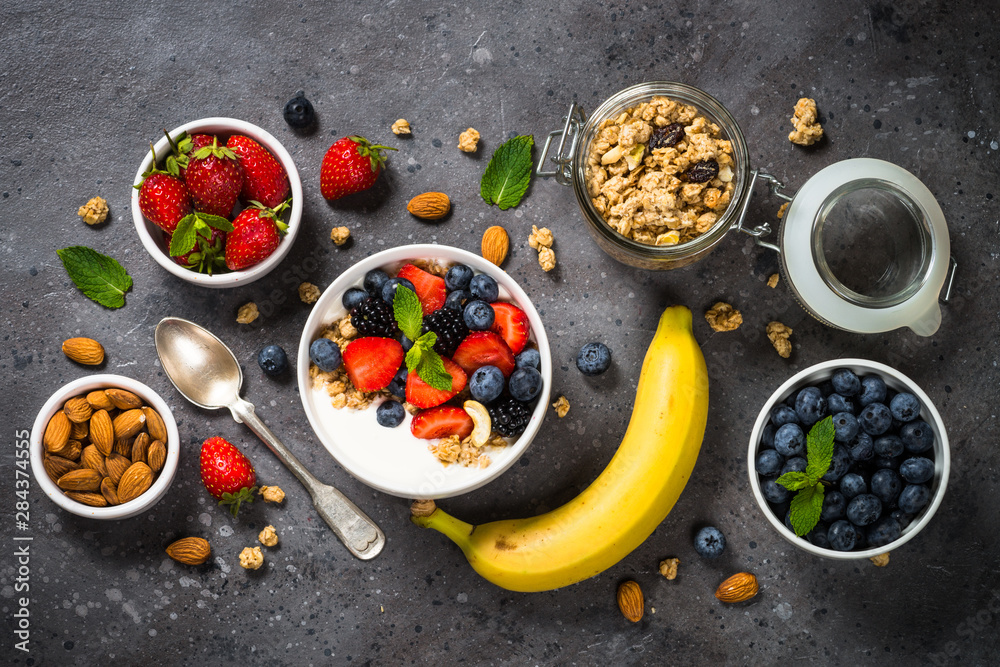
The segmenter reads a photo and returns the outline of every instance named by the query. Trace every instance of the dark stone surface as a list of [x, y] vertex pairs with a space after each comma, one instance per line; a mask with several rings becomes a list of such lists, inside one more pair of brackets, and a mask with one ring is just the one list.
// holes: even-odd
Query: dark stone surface
[[[990, 3], [896, 2], [799, 3], [786, 11], [769, 2], [697, 2], [685, 6], [579, 2], [446, 5], [422, 3], [204, 3], [24, 2], [6, 5], [0, 25], [0, 205], [3, 402], [0, 587], [5, 649], [13, 664], [267, 663], [274, 664], [792, 664], [985, 664], [995, 661], [1000, 607], [996, 445], [998, 101], [996, 6]], [[514, 237], [507, 267], [543, 311], [555, 361], [553, 394], [566, 393], [574, 407], [563, 421], [551, 414], [522, 462], [485, 489], [441, 504], [473, 522], [536, 513], [571, 499], [607, 464], [625, 430], [640, 362], [660, 310], [671, 302], [690, 306], [712, 377], [710, 424], [693, 478], [670, 516], [640, 548], [607, 572], [564, 590], [529, 595], [506, 592], [480, 579], [444, 536], [409, 525], [406, 502], [377, 493], [350, 478], [317, 443], [305, 421], [294, 382], [264, 378], [253, 360], [263, 344], [278, 343], [293, 353], [309, 310], [294, 293], [302, 277], [324, 287], [352, 263], [377, 250], [420, 240], [476, 249], [484, 228], [504, 224]], [[734, 233], [700, 264], [662, 275], [621, 267], [599, 252], [586, 235], [571, 190], [537, 180], [516, 212], [487, 208], [478, 197], [478, 179], [492, 150], [511, 133], [545, 136], [574, 98], [590, 109], [627, 84], [658, 79], [682, 81], [706, 89], [729, 107], [747, 135], [753, 162], [798, 187], [820, 167], [865, 155], [900, 163], [928, 184], [946, 213], [960, 273], [940, 331], [925, 340], [905, 331], [861, 336], [828, 329], [804, 313], [783, 284], [773, 291], [764, 284], [777, 259]], [[917, 380], [939, 407], [951, 435], [953, 464], [950, 488], [934, 521], [883, 570], [864, 562], [825, 562], [789, 547], [766, 523], [751, 496], [745, 464], [747, 438], [761, 403], [796, 369], [845, 355], [887, 362]], [[128, 189], [146, 145], [165, 127], [212, 115], [231, 115], [260, 125], [280, 137], [294, 157], [305, 181], [305, 227], [289, 257], [267, 279], [226, 292], [198, 289], [169, 276], [146, 256], [131, 223]], [[141, 379], [165, 396], [181, 425], [183, 463], [168, 497], [146, 514], [123, 522], [94, 522], [67, 515], [31, 488], [30, 529], [15, 532], [14, 437], [58, 385], [91, 372], [64, 359], [59, 343], [74, 334], [97, 337], [109, 351], [104, 370]], [[310, 468], [364, 507], [389, 535], [386, 551], [370, 564], [352, 559], [317, 518], [297, 483], [252, 435], [224, 414], [199, 411], [179, 397], [157, 367], [151, 330], [167, 314], [201, 321], [232, 345], [247, 371], [245, 395]], [[209, 435], [224, 435], [246, 449], [263, 479], [290, 492], [285, 507], [255, 507], [235, 522], [203, 492], [196, 469], [198, 444]], [[333, 138], [354, 132], [398, 146], [388, 171], [372, 192], [328, 206], [318, 194], [319, 161]], [[81, 243], [116, 256], [136, 280], [125, 307], [111, 312], [87, 300], [69, 283], [55, 250]], [[792, 105], [802, 95], [817, 99], [828, 138], [808, 151], [786, 141]], [[208, 536], [219, 559], [198, 570], [172, 564], [161, 549], [182, 533]], [[404, 212], [409, 197], [432, 188], [452, 195], [455, 213], [440, 226], [423, 225]], [[746, 606], [724, 606], [711, 595], [720, 580], [741, 569], [758, 575], [763, 592]], [[237, 554], [269, 522], [283, 538], [262, 572], [251, 576], [238, 567]], [[585, 380], [573, 366], [577, 348], [590, 340], [605, 340], [615, 353], [613, 373]], [[316, 134], [296, 135], [283, 124], [281, 108], [301, 88], [320, 115]], [[614, 588], [625, 577], [639, 580], [647, 598], [647, 616], [632, 626], [615, 609]], [[532, 223], [553, 228], [560, 267], [544, 275], [526, 241]], [[700, 314], [720, 298], [741, 308], [746, 323], [736, 333], [712, 334]], [[730, 546], [712, 563], [695, 556], [690, 537], [705, 522], [722, 528]], [[17, 593], [13, 535], [32, 535], [29, 593]], [[110, 201], [111, 222], [92, 230], [78, 220], [75, 209], [96, 194]], [[762, 331], [772, 318], [794, 327], [792, 359], [778, 358]], [[30, 652], [11, 650], [18, 597], [30, 596]], [[471, 124], [484, 135], [479, 154], [458, 153], [457, 134]], [[250, 327], [235, 324], [236, 308], [252, 299], [266, 314]], [[772, 220], [778, 202], [759, 193], [749, 213], [754, 221]], [[656, 573], [657, 561], [672, 554], [681, 558], [681, 576], [669, 583]], [[337, 224], [351, 227], [355, 241], [339, 250], [327, 238]], [[397, 141], [388, 127], [399, 116], [411, 121], [414, 138]]]

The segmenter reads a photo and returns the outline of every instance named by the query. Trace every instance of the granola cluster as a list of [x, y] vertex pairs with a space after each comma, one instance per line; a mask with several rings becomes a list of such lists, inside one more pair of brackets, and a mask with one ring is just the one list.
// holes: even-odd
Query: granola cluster
[[540, 229], [536, 226], [532, 224], [532, 231], [529, 237], [528, 242], [530, 247], [538, 252], [538, 263], [545, 272], [551, 271], [555, 267], [556, 263], [555, 252], [551, 249], [554, 242], [554, 237], [550, 229], [546, 227]]
[[731, 305], [724, 302], [717, 302], [714, 306], [705, 313], [705, 318], [712, 329], [717, 332], [735, 331], [743, 322], [742, 314]]
[[721, 138], [721, 128], [700, 114], [696, 108], [659, 96], [628, 109], [615, 118], [603, 121], [588, 149], [587, 186], [593, 205], [609, 226], [628, 238], [650, 245], [673, 245], [691, 240], [711, 229], [730, 203], [735, 186], [732, 142]]
[[428, 445], [428, 449], [445, 465], [456, 463], [465, 467], [487, 468], [492, 462], [487, 452], [492, 448], [499, 448], [506, 447], [508, 443], [504, 438], [494, 431], [487, 442], [479, 448], [473, 443], [470, 435], [463, 439], [456, 435], [452, 435]]
[[78, 209], [78, 214], [87, 225], [94, 225], [102, 223], [108, 218], [109, 209], [106, 200], [99, 196], [95, 196]]
[[777, 321], [771, 321], [766, 328], [766, 333], [773, 346], [780, 356], [784, 358], [789, 358], [792, 351], [792, 345], [789, 339], [793, 332], [791, 328]]
[[794, 129], [787, 137], [791, 142], [802, 146], [811, 146], [823, 137], [823, 129], [819, 123], [816, 102], [809, 98], [802, 98], [796, 103], [791, 121]]

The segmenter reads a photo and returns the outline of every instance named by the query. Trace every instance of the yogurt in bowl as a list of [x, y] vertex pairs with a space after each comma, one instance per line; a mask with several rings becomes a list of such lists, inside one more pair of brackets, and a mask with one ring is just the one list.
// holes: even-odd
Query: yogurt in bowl
[[[523, 290], [501, 269], [481, 257], [457, 248], [428, 244], [406, 246], [385, 251], [364, 259], [340, 275], [318, 300], [305, 326], [298, 350], [297, 377], [304, 409], [310, 424], [320, 440], [338, 462], [354, 476], [374, 488], [404, 498], [436, 499], [454, 496], [476, 489], [495, 479], [512, 465], [524, 453], [539, 430], [548, 405], [551, 380], [551, 356], [545, 331], [539, 315]], [[366, 273], [379, 268], [394, 276], [399, 268], [407, 263], [443, 267], [462, 264], [495, 280], [499, 288], [499, 301], [512, 303], [524, 313], [530, 326], [529, 346], [537, 348], [542, 386], [531, 407], [527, 425], [517, 438], [508, 438], [506, 446], [484, 446], [482, 458], [474, 465], [446, 464], [432, 451], [441, 441], [418, 438], [410, 431], [414, 415], [407, 412], [401, 424], [392, 428], [381, 426], [376, 419], [376, 408], [388, 397], [367, 395], [371, 400], [354, 400], [358, 408], [334, 406], [328, 385], [311, 370], [310, 345], [349, 313], [342, 300], [347, 289], [362, 286]], [[460, 406], [467, 396], [467, 389], [448, 404]]]

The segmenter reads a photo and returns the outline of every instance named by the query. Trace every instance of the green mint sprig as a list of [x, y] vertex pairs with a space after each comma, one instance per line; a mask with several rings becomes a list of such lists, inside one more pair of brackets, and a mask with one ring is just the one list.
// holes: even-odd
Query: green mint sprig
[[227, 233], [233, 231], [233, 224], [225, 218], [200, 212], [195, 212], [186, 216], [179, 221], [172, 235], [169, 248], [169, 253], [172, 257], [181, 256], [194, 249], [199, 237], [207, 241], [211, 240], [213, 228]]
[[132, 286], [132, 279], [119, 262], [86, 246], [72, 246], [56, 251], [72, 281], [87, 297], [105, 307], [115, 309], [124, 305], [125, 301], [124, 295]]
[[398, 326], [405, 336], [413, 341], [413, 345], [406, 355], [405, 361], [409, 373], [415, 372], [418, 377], [433, 388], [444, 391], [452, 391], [453, 379], [444, 367], [441, 357], [433, 348], [437, 340], [437, 335], [433, 332], [422, 333], [422, 322], [423, 316], [422, 307], [416, 293], [404, 285], [398, 285], [393, 296], [393, 311]]
[[780, 476], [776, 482], [790, 491], [797, 491], [790, 504], [790, 521], [797, 536], [804, 536], [810, 532], [820, 520], [824, 497], [824, 487], [821, 480], [831, 465], [834, 447], [834, 427], [831, 415], [813, 425], [807, 436], [807, 466], [805, 472], [791, 471]]
[[519, 204], [529, 185], [533, 166], [532, 155], [533, 135], [513, 137], [501, 145], [495, 150], [481, 180], [481, 196], [488, 205], [497, 204], [502, 211], [514, 207]]

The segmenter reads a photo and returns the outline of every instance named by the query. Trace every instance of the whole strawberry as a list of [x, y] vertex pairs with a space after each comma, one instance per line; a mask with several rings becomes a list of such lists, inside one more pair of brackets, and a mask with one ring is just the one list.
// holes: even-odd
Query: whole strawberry
[[242, 135], [231, 135], [225, 146], [235, 153], [243, 172], [243, 186], [240, 197], [244, 203], [257, 201], [270, 208], [275, 208], [288, 198], [290, 189], [289, 178], [282, 164], [266, 149], [253, 139]]
[[194, 151], [189, 158], [185, 174], [185, 182], [191, 195], [196, 211], [229, 218], [243, 185], [242, 170], [234, 152], [224, 146], [219, 146], [217, 138], [213, 138], [212, 144]]
[[243, 210], [233, 221], [233, 229], [227, 236], [225, 250], [225, 264], [231, 270], [242, 270], [258, 263], [272, 254], [279, 244], [288, 227], [280, 219], [280, 215], [288, 206], [287, 202], [283, 203], [276, 209], [266, 208], [258, 202], [253, 202], [250, 207]]
[[213, 497], [220, 499], [220, 505], [228, 506], [233, 516], [237, 515], [240, 506], [243, 502], [253, 503], [253, 495], [256, 490], [256, 476], [252, 464], [236, 447], [221, 437], [210, 437], [203, 443], [200, 456], [200, 471], [203, 484]]
[[187, 135], [186, 131], [182, 133], [175, 139], [164, 129], [164, 133], [172, 150], [165, 160], [165, 168], [168, 173], [177, 176], [183, 180], [185, 176], [186, 170], [191, 154], [206, 146], [211, 146], [216, 139], [214, 135], [202, 134]]
[[322, 195], [328, 200], [333, 200], [368, 189], [374, 184], [384, 165], [386, 157], [383, 151], [397, 149], [379, 145], [373, 145], [365, 138], [358, 136], [349, 136], [336, 141], [327, 151], [322, 161], [320, 182]]
[[181, 179], [156, 168], [154, 152], [154, 166], [145, 174], [141, 183], [136, 187], [139, 191], [138, 202], [141, 211], [146, 218], [168, 233], [173, 233], [179, 221], [192, 212], [192, 203], [187, 187]]
[[[207, 239], [199, 233], [195, 238], [195, 245], [189, 252], [170, 258], [177, 264], [194, 271], [210, 275], [226, 269], [224, 251], [227, 233], [221, 230], [212, 228], [208, 231], [210, 235]], [[164, 232], [165, 245], [169, 248], [171, 241], [171, 234]]]

